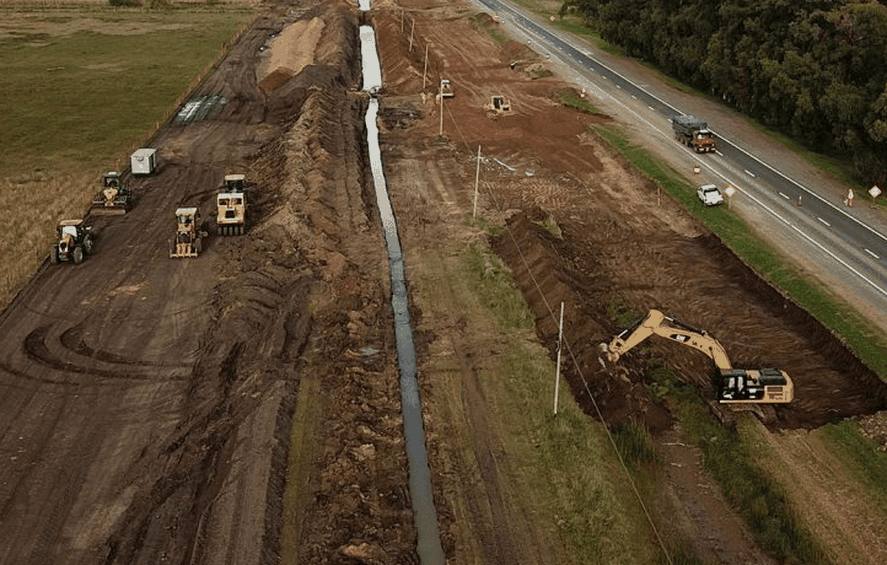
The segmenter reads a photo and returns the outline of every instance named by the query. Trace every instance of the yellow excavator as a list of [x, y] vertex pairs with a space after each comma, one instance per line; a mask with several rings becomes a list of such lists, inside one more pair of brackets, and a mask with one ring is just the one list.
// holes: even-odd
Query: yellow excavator
[[[777, 368], [748, 369], [733, 368], [723, 345], [705, 331], [697, 329], [668, 317], [658, 310], [650, 310], [647, 315], [630, 327], [619, 334], [608, 344], [601, 344], [601, 349], [606, 355], [608, 361], [615, 363], [620, 357], [653, 334], [682, 344], [702, 352], [711, 358], [719, 371], [719, 377], [717, 385], [717, 399], [718, 403], [754, 405], [790, 403], [793, 399], [793, 382], [785, 372]], [[756, 410], [750, 405], [748, 409]]]

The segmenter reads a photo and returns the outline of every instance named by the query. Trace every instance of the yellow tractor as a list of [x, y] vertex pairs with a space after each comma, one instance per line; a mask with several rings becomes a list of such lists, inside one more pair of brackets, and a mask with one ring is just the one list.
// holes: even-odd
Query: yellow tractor
[[216, 233], [223, 236], [241, 235], [245, 232], [246, 226], [247, 200], [245, 186], [245, 174], [230, 174], [225, 176], [225, 184], [224, 191], [217, 194], [217, 216], [216, 220], [217, 226]]
[[65, 262], [81, 263], [85, 257], [91, 253], [93, 246], [93, 237], [90, 226], [85, 226], [82, 219], [75, 220], [62, 220], [57, 227], [59, 241], [51, 248], [50, 259], [53, 264]]
[[202, 240], [207, 234], [202, 228], [200, 224], [200, 217], [198, 208], [194, 207], [180, 208], [176, 210], [176, 223], [177, 227], [176, 231], [175, 238], [170, 244], [170, 258], [189, 257], [197, 257], [202, 251]]

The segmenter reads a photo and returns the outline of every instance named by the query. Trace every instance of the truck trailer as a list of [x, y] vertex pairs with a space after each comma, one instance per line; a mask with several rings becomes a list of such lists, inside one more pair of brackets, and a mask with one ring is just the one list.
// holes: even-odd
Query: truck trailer
[[712, 152], [716, 150], [715, 142], [713, 134], [709, 129], [705, 120], [689, 115], [679, 115], [672, 118], [672, 127], [676, 140], [693, 149], [698, 153]]

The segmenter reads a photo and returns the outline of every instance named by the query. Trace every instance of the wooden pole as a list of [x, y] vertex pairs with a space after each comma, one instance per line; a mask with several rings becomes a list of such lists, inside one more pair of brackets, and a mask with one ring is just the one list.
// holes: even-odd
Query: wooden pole
[[556, 378], [554, 402], [554, 415], [557, 415], [558, 407], [559, 385], [559, 378], [561, 362], [562, 337], [563, 327], [563, 319], [564, 303], [561, 302], [560, 314], [559, 331], [557, 353], [557, 361]]
[[479, 144], [477, 159], [476, 178], [474, 194], [474, 203], [473, 218], [477, 217], [476, 216], [477, 204], [478, 197], [479, 175], [479, 171], [481, 159], [481, 147]]
[[439, 136], [443, 137], [443, 98], [444, 100], [442, 89], [442, 83], [439, 89], [440, 109], [440, 117]]
[[409, 44], [409, 49], [410, 53], [412, 51], [413, 39], [415, 23], [415, 20], [412, 21], [411, 30]]
[[428, 61], [428, 52], [429, 44], [426, 44], [425, 55], [425, 59], [423, 73], [423, 93], [426, 86], [426, 81]]

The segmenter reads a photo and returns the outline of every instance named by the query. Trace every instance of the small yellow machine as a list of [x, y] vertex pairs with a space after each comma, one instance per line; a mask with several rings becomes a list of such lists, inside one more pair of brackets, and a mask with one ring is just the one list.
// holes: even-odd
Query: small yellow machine
[[490, 117], [496, 117], [509, 114], [511, 110], [510, 101], [502, 95], [492, 95], [491, 98], [490, 103], [484, 106], [484, 108]]
[[243, 235], [246, 227], [247, 201], [245, 187], [245, 174], [230, 174], [225, 176], [225, 187], [223, 192], [217, 194], [217, 234], [224, 236]]
[[176, 223], [177, 227], [174, 240], [170, 244], [170, 258], [191, 257], [197, 257], [202, 251], [202, 240], [206, 233], [201, 229], [199, 211], [197, 207], [190, 207], [176, 209]]
[[97, 194], [92, 203], [91, 214], [96, 215], [124, 215], [132, 206], [133, 201], [131, 191], [123, 184], [120, 172], [110, 171], [103, 174], [102, 190]]

